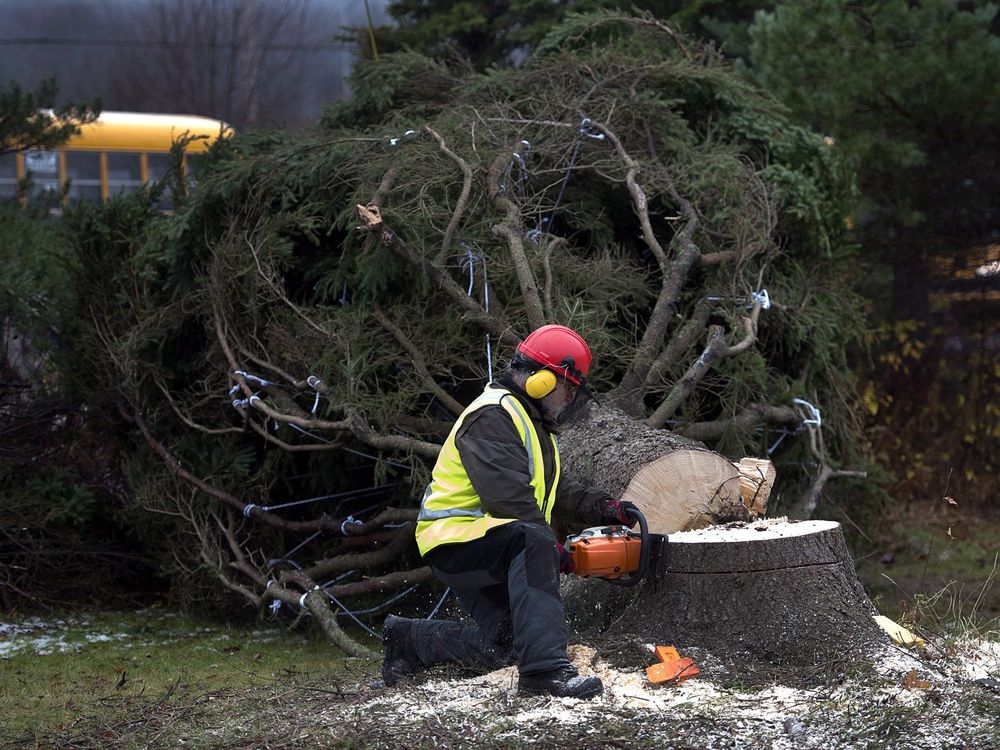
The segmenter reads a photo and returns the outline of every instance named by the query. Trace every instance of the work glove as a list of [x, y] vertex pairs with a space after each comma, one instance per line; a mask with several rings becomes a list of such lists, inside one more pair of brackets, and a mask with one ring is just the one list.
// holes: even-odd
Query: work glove
[[569, 550], [565, 548], [562, 544], [557, 542], [556, 546], [559, 554], [559, 569], [562, 574], [571, 574], [575, 568], [575, 564]]
[[637, 522], [634, 516], [629, 513], [629, 510], [638, 510], [637, 506], [629, 501], [615, 500], [611, 500], [603, 505], [601, 522], [608, 524], [620, 524], [629, 528], [634, 528]]

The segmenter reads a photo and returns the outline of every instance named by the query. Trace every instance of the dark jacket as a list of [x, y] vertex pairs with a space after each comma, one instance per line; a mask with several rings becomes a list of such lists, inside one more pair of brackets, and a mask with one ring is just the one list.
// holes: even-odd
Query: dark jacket
[[[487, 512], [496, 517], [517, 519], [542, 524], [546, 524], [531, 489], [527, 456], [522, 441], [508, 413], [501, 406], [490, 406], [478, 410], [468, 417], [456, 435], [456, 445], [469, 478]], [[612, 499], [607, 493], [594, 486], [572, 479], [563, 469], [557, 490], [553, 512], [553, 520], [585, 525], [596, 525], [602, 523], [601, 512], [604, 504]], [[501, 382], [525, 407], [530, 416], [542, 446], [546, 485], [550, 487], [555, 468], [555, 456], [550, 436], [553, 430], [542, 418], [536, 403], [508, 379]]]

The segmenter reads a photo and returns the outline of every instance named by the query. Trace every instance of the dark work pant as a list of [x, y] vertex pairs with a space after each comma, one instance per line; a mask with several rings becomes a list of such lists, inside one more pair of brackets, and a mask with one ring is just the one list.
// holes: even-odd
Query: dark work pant
[[548, 527], [524, 522], [512, 522], [492, 530], [480, 540], [436, 547], [425, 558], [437, 577], [454, 591], [477, 625], [469, 626], [453, 621], [410, 620], [412, 642], [415, 653], [424, 665], [451, 663], [479, 671], [489, 671], [516, 661], [520, 673], [529, 674], [567, 666], [567, 626], [559, 592], [559, 559], [554, 539]]

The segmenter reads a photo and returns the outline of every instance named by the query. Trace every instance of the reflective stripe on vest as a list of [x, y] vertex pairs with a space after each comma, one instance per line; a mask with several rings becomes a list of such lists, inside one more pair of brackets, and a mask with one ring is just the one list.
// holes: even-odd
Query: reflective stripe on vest
[[543, 456], [539, 438], [528, 414], [521, 403], [506, 390], [487, 386], [483, 394], [470, 404], [456, 422], [442, 448], [421, 505], [416, 531], [417, 544], [422, 555], [441, 544], [469, 541], [480, 538], [491, 529], [517, 519], [493, 517], [486, 512], [465, 471], [455, 440], [457, 433], [469, 415], [485, 406], [500, 405], [511, 418], [526, 450], [530, 482], [536, 502], [546, 521], [550, 521], [554, 494], [560, 476], [560, 463], [555, 435], [551, 436], [555, 466], [552, 487], [546, 493]]

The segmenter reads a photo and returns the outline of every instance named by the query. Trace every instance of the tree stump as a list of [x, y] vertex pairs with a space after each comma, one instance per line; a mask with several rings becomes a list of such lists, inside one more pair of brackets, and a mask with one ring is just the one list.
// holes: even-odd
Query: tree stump
[[621, 646], [621, 653], [639, 654], [641, 643], [705, 649], [724, 663], [743, 666], [754, 661], [782, 666], [811, 666], [843, 662], [888, 641], [872, 618], [877, 613], [858, 579], [839, 524], [831, 521], [790, 522], [782, 519], [728, 525], [668, 535], [668, 574], [658, 581], [644, 581], [633, 589], [623, 589], [599, 580], [567, 579], [562, 592], [573, 632], [584, 637], [602, 634], [600, 640]]

